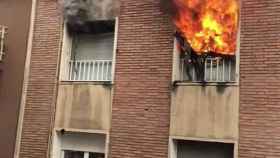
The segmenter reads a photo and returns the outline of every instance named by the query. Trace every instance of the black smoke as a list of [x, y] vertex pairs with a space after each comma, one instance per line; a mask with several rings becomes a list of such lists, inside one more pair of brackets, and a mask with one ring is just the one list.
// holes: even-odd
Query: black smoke
[[[99, 23], [105, 21], [112, 21], [118, 16], [119, 10], [119, 1], [117, 0], [64, 0], [63, 5], [63, 10], [64, 18], [65, 20], [69, 31], [74, 32], [90, 32], [95, 28], [92, 28], [92, 24], [97, 22]], [[107, 26], [110, 27], [112, 26]], [[97, 28], [100, 29], [102, 28]]]
[[87, 21], [89, 21], [89, 8], [86, 0], [65, 0], [64, 3], [64, 17], [66, 21], [66, 23], [68, 27], [71, 31], [78, 31], [79, 29], [83, 29], [86, 25]]

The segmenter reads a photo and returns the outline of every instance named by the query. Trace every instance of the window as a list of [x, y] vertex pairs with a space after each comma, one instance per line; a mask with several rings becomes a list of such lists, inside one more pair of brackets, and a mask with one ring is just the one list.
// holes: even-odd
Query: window
[[62, 158], [103, 158], [106, 156], [102, 153], [98, 153], [88, 152], [77, 151], [65, 150], [64, 152], [63, 150]]
[[196, 56], [194, 53], [192, 57], [187, 53], [182, 55], [180, 48], [178, 48], [178, 42], [179, 41], [175, 40], [174, 47], [173, 70], [173, 81], [196, 83], [234, 83], [238, 81], [239, 52], [237, 48], [235, 55], [218, 55], [212, 54]]
[[3, 59], [4, 54], [5, 56], [5, 37], [7, 32], [5, 31], [7, 31], [7, 27], [3, 26], [0, 26], [0, 61], [4, 60]]
[[91, 22], [85, 30], [73, 32], [69, 33], [68, 37], [72, 39], [69, 42], [67, 51], [69, 55], [68, 62], [66, 63], [67, 67], [65, 67], [66, 71], [66, 75], [65, 79], [69, 81], [112, 81], [112, 70], [113, 66], [112, 63], [114, 51], [115, 41], [115, 20], [110, 20], [106, 21], [97, 21]]
[[[84, 156], [89, 154], [87, 153], [85, 153], [80, 151], [76, 151], [64, 150], [62, 156], [63, 154], [62, 158], [84, 158], [87, 156]], [[88, 156], [86, 157], [88, 158]]]
[[174, 149], [173, 154], [171, 154], [171, 158], [234, 158], [234, 143], [230, 143], [210, 142], [198, 141], [182, 140], [175, 140], [174, 143], [175, 148]]
[[106, 139], [106, 135], [104, 134], [83, 133], [70, 132], [66, 132], [60, 133], [62, 132], [57, 132], [54, 137], [53, 150], [53, 158], [105, 158]]
[[236, 82], [238, 78], [237, 78], [238, 54], [239, 45], [238, 41], [239, 37], [239, 27], [240, 23], [239, 20], [240, 4], [239, 0], [231, 0], [230, 3], [214, 3], [210, 1], [196, 1], [196, 3], [191, 3], [187, 1], [174, 0], [173, 7], [175, 8], [175, 12], [172, 17], [173, 22], [175, 26], [175, 31], [174, 35], [176, 39], [178, 48], [180, 52], [180, 57], [182, 60], [178, 62], [180, 69], [180, 81], [199, 82], [213, 82], [217, 83]]

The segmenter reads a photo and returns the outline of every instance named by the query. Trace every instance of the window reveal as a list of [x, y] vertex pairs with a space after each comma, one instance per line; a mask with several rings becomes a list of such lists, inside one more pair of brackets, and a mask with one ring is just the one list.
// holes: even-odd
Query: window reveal
[[72, 35], [73, 37], [72, 44], [71, 59], [69, 62], [69, 80], [74, 81], [111, 81], [112, 75], [112, 63], [114, 43], [114, 37], [115, 33], [114, 32], [115, 22], [109, 21], [103, 21], [101, 22], [96, 22], [89, 25], [90, 29], [86, 30], [90, 32], [76, 32]]

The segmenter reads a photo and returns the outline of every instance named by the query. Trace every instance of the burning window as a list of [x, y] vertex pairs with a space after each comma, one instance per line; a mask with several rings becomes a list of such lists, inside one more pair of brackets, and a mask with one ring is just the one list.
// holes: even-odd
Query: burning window
[[209, 1], [201, 0], [172, 0], [175, 9], [175, 13], [173, 17], [173, 20], [177, 30], [175, 36], [177, 40], [178, 48], [180, 50], [182, 79], [183, 80], [202, 82], [230, 82], [236, 80], [236, 64], [237, 42], [239, 19], [239, 9], [238, 0], [207, 0]]
[[0, 61], [4, 60], [3, 59], [4, 54], [5, 56], [5, 38], [7, 31], [7, 27], [4, 26], [0, 26]]

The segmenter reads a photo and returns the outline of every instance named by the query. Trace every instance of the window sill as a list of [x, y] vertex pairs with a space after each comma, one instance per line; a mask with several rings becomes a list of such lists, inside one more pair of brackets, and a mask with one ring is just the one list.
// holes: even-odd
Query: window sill
[[70, 132], [75, 133], [85, 133], [89, 134], [87, 133], [98, 134], [104, 134], [104, 135], [108, 134], [108, 131], [106, 130], [102, 130], [86, 129], [81, 129], [65, 128], [55, 128], [55, 131], [63, 132], [67, 132], [72, 133]]
[[239, 83], [237, 81], [227, 82], [198, 82], [182, 81], [173, 81], [173, 85], [176, 86], [239, 86]]
[[108, 86], [106, 85], [110, 86], [114, 84], [113, 83], [112, 81], [60, 81], [59, 84], [62, 85], [73, 85], [77, 84], [78, 85], [104, 85]]

